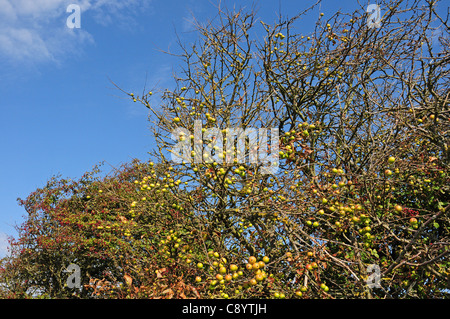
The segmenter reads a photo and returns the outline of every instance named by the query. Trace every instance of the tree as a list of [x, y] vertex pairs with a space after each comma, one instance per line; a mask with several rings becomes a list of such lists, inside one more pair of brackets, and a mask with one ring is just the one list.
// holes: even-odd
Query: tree
[[[199, 41], [189, 47], [180, 44], [183, 65], [174, 90], [161, 90], [161, 105], [152, 105], [152, 92], [140, 95], [124, 92], [150, 109], [157, 146], [152, 154], [157, 160], [156, 167], [136, 166], [100, 183], [76, 183], [79, 194], [96, 194], [92, 206], [97, 213], [82, 221], [91, 225], [72, 242], [89, 240], [88, 250], [75, 249], [80, 265], [103, 290], [87, 283], [80, 297], [98, 297], [297, 298], [438, 298], [445, 297], [449, 270], [449, 191], [448, 24], [437, 12], [438, 1], [385, 1], [379, 5], [385, 10], [379, 28], [369, 28], [364, 7], [348, 14], [339, 12], [329, 18], [319, 15], [313, 34], [302, 35], [293, 31], [304, 15], [314, 14], [317, 4], [291, 19], [282, 19], [272, 25], [259, 21], [255, 12], [219, 10], [216, 21], [197, 25]], [[77, 196], [71, 193], [68, 198], [56, 198], [57, 210], [48, 208], [44, 216], [36, 215], [35, 196], [26, 201], [30, 215], [28, 223], [45, 225], [81, 216], [86, 207], [77, 205]], [[71, 259], [58, 255], [70, 253], [67, 240], [42, 261], [33, 263], [37, 269], [51, 260], [56, 269]], [[119, 226], [124, 236], [114, 235], [105, 243], [103, 223], [118, 219], [122, 215], [133, 227]], [[43, 255], [35, 246], [40, 237], [26, 235], [17, 247], [31, 247], [33, 257]], [[46, 238], [52, 238], [75, 225], [70, 221], [70, 227], [45, 227]], [[379, 285], [371, 286], [370, 269], [379, 267], [381, 278]], [[37, 285], [54, 297], [53, 290], [40, 282], [58, 276], [46, 273]], [[30, 279], [28, 267], [24, 275], [11, 275], [15, 283]], [[10, 262], [24, 262], [26, 254], [17, 250]], [[97, 195], [99, 189], [114, 189], [120, 186], [121, 191]], [[430, 31], [441, 33], [437, 40], [430, 41]], [[67, 290], [59, 284], [56, 290], [65, 295]]]

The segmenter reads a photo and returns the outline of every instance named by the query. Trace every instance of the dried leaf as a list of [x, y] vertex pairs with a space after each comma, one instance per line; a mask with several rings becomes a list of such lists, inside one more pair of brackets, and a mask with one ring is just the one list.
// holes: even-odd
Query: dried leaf
[[125, 280], [128, 285], [131, 286], [132, 282], [132, 277], [127, 274], [125, 274], [124, 277]]
[[162, 276], [163, 278], [162, 273], [166, 271], [166, 268], [161, 268], [163, 269], [156, 270], [157, 278], [162, 278]]
[[168, 295], [167, 298], [170, 299], [173, 297], [174, 293], [172, 289], [170, 288], [167, 289], [162, 292], [162, 294], [166, 294]]
[[127, 219], [123, 216], [119, 216], [119, 219], [124, 223], [128, 222], [127, 221]]
[[200, 296], [196, 288], [195, 287], [191, 287], [191, 289], [195, 294], [197, 297], [198, 298], [200, 298]]

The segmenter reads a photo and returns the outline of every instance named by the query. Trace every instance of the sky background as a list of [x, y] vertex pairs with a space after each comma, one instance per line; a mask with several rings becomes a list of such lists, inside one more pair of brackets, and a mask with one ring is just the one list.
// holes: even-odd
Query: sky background
[[[172, 75], [182, 61], [163, 53], [159, 49], [177, 51], [177, 35], [186, 45], [198, 39], [191, 23], [193, 16], [202, 23], [217, 14], [216, 0], [79, 0], [0, 0], [0, 234], [0, 258], [6, 254], [7, 236], [16, 236], [15, 226], [24, 222], [25, 210], [17, 204], [17, 198], [25, 198], [36, 189], [44, 186], [52, 176], [59, 174], [67, 178], [77, 179], [96, 164], [105, 161], [104, 172], [134, 159], [149, 160], [148, 152], [155, 146], [147, 118], [148, 110], [139, 103], [134, 103], [114, 87], [109, 78], [128, 92], [142, 93], [146, 79], [148, 88], [174, 88]], [[272, 25], [279, 13], [291, 17], [303, 10], [314, 1], [284, 0], [237, 1], [229, 0], [221, 3], [228, 8], [251, 7], [254, 3], [258, 11], [257, 17]], [[351, 12], [370, 2], [351, 0], [341, 1], [325, 0], [315, 13], [302, 20], [300, 32], [305, 34], [311, 30], [320, 12], [325, 12], [325, 18], [339, 10]], [[71, 12], [66, 12], [67, 5], [74, 3], [81, 6], [81, 28], [69, 29], [65, 23]]]
[[[173, 88], [173, 75], [181, 61], [160, 51], [159, 49], [177, 52], [177, 35], [183, 43], [189, 44], [197, 39], [192, 22], [193, 17], [202, 22], [215, 17], [217, 1], [201, 0], [176, 1], [172, 0], [81, 0], [0, 0], [0, 214], [0, 258], [7, 254], [7, 236], [18, 236], [14, 226], [23, 223], [26, 211], [16, 203], [18, 197], [24, 199], [39, 187], [43, 187], [52, 176], [59, 174], [66, 178], [76, 179], [99, 163], [105, 160], [105, 172], [137, 158], [143, 160], [149, 159], [148, 151], [155, 145], [147, 118], [148, 110], [141, 104], [132, 102], [111, 83], [110, 79], [129, 92], [142, 92], [146, 79], [148, 87]], [[278, 1], [269, 0], [256, 2], [262, 21], [273, 22], [280, 11], [290, 16], [307, 6], [301, 1]], [[66, 11], [68, 4], [80, 4], [81, 12], [81, 28], [68, 29], [66, 22], [71, 13]], [[228, 8], [251, 7], [254, 1], [222, 1]]]

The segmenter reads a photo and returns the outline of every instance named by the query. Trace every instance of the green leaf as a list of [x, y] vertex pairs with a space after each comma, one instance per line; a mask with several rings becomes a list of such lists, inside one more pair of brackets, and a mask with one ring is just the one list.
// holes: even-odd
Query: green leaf
[[371, 254], [377, 258], [379, 258], [379, 256], [376, 250], [377, 249], [372, 249]]
[[439, 224], [436, 222], [434, 222], [433, 225], [436, 229], [439, 228]]

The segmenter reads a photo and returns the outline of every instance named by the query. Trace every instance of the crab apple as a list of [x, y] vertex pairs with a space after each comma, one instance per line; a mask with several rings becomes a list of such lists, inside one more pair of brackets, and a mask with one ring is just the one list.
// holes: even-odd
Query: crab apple
[[250, 264], [254, 264], [256, 261], [256, 257], [252, 256], [250, 256], [248, 260], [248, 261]]
[[257, 282], [262, 282], [260, 281], [264, 280], [264, 277], [262, 273], [258, 274], [255, 276], [255, 278]]
[[390, 163], [394, 163], [395, 161], [395, 157], [392, 156], [388, 158], [388, 162]]
[[305, 268], [306, 267], [307, 268], [305, 269], [312, 270], [312, 268], [313, 268], [311, 264], [306, 264]]
[[254, 286], [254, 285], [258, 284], [257, 283], [256, 279], [252, 278], [249, 283], [250, 283], [250, 285]]
[[226, 269], [225, 267], [220, 267], [219, 269], [219, 273], [224, 274], [225, 274], [227, 270]]
[[223, 276], [220, 274], [216, 274], [216, 277], [215, 278], [220, 281], [223, 280]]
[[262, 260], [264, 263], [268, 263], [270, 261], [269, 257], [265, 256], [264, 256]]
[[252, 265], [252, 269], [255, 269], [256, 270], [260, 268], [260, 267], [259, 263], [256, 263], [256, 262]]
[[386, 171], [385, 169], [385, 175], [387, 176], [391, 176], [393, 174], [391, 170], [387, 169]]
[[201, 269], [203, 268], [203, 264], [199, 262], [197, 265], [198, 268]]
[[180, 118], [179, 117], [175, 117], [174, 119], [173, 117], [173, 122], [178, 123], [180, 122]]
[[202, 280], [200, 276], [197, 276], [195, 279], [196, 282], [201, 282], [201, 280]]
[[223, 278], [227, 281], [231, 281], [232, 279], [232, 275], [228, 274]]
[[418, 222], [418, 220], [416, 218], [412, 217], [411, 219], [410, 217], [409, 223], [412, 224], [417, 224]]
[[302, 292], [300, 291], [296, 291], [295, 295], [299, 297], [302, 297]]
[[234, 264], [231, 264], [229, 268], [230, 268], [230, 271], [234, 271], [233, 272], [237, 270], [238, 268], [238, 266]]
[[401, 212], [403, 208], [401, 208], [403, 207], [399, 205], [395, 205], [394, 209], [399, 212]]
[[247, 262], [246, 267], [247, 270], [251, 270], [252, 268], [252, 264], [248, 263]]
[[259, 268], [264, 268], [265, 267], [265, 263], [263, 261], [259, 261], [258, 264], [259, 264]]

